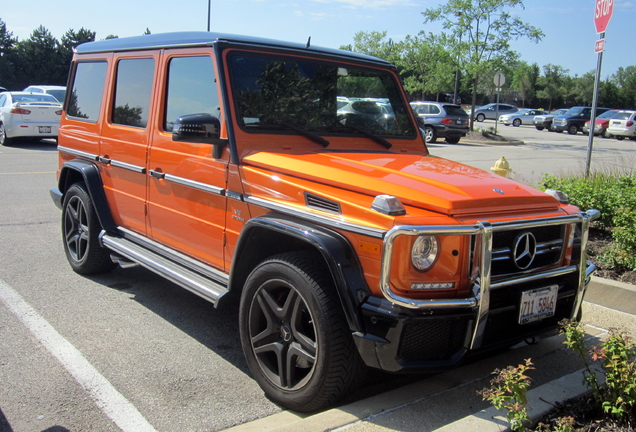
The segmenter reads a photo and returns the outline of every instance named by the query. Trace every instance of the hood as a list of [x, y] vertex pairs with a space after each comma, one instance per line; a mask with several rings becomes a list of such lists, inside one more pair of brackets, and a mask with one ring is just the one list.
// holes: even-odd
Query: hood
[[385, 153], [329, 152], [295, 154], [259, 152], [246, 156], [243, 161], [247, 165], [313, 181], [365, 194], [372, 197], [385, 194], [397, 197], [406, 205], [418, 207], [452, 216], [470, 216], [528, 212], [556, 211], [559, 207], [559, 202], [547, 194], [498, 175], [459, 163], [429, 155]]

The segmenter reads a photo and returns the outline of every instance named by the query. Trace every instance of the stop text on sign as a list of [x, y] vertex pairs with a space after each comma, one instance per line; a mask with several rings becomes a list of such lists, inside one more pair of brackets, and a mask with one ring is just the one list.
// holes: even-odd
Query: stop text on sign
[[601, 33], [605, 31], [613, 13], [614, 4], [614, 0], [596, 0], [596, 5], [594, 18], [594, 22], [596, 29], [597, 33]]

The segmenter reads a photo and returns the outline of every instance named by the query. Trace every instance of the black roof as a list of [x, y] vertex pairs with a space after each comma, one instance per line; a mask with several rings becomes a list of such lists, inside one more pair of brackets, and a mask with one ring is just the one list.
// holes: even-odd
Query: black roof
[[162, 33], [120, 38], [115, 38], [81, 44], [76, 47], [76, 52], [80, 54], [106, 52], [185, 47], [210, 46], [217, 42], [237, 43], [250, 45], [299, 50], [320, 54], [329, 54], [347, 57], [360, 60], [390, 65], [390, 63], [375, 57], [343, 50], [310, 46], [308, 47], [304, 44], [246, 36], [211, 32], [174, 32], [170, 33]]

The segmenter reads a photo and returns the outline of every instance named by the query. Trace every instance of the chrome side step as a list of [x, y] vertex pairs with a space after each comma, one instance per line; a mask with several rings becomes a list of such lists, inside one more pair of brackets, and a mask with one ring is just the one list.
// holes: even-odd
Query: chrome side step
[[227, 285], [212, 280], [195, 271], [165, 257], [128, 239], [109, 235], [102, 231], [100, 238], [102, 245], [125, 258], [150, 270], [211, 302], [216, 306], [221, 297], [228, 292]]

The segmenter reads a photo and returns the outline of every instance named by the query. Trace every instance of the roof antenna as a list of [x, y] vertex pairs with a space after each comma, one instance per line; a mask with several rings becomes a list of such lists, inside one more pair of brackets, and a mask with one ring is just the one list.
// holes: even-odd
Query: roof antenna
[[310, 47], [311, 37], [310, 35], [309, 37], [306, 45], [306, 49]]

